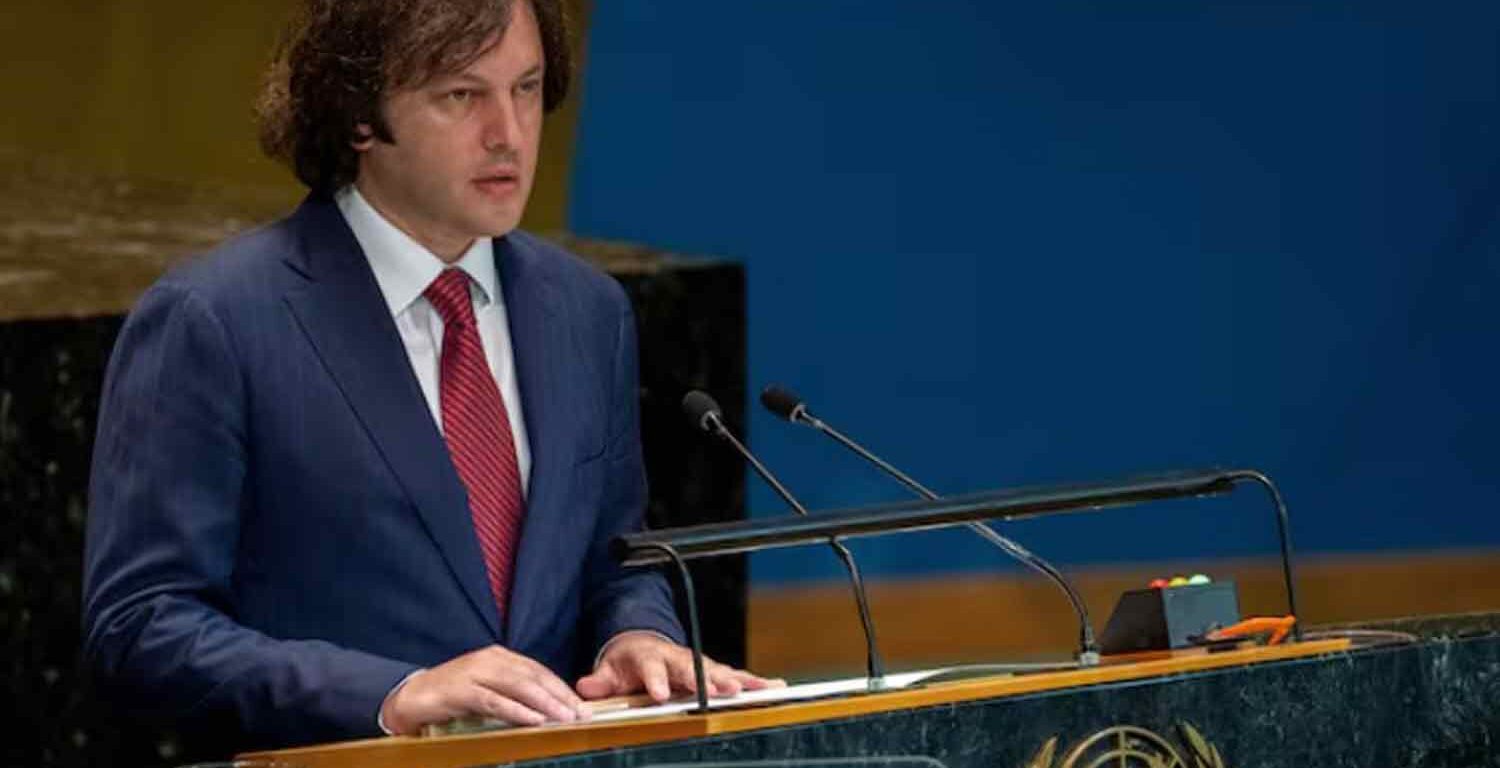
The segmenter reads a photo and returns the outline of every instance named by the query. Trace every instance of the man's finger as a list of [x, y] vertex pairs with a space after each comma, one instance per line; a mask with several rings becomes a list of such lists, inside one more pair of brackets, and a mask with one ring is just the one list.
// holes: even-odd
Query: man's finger
[[[496, 693], [544, 715], [551, 719], [563, 722], [570, 722], [579, 718], [578, 708], [554, 695], [552, 690], [528, 674], [510, 670], [508, 674], [489, 675], [477, 678], [475, 682]], [[569, 698], [575, 698], [570, 689], [568, 693]]]
[[567, 683], [543, 666], [532, 678], [551, 695], [573, 711], [577, 717], [587, 716], [587, 712], [583, 705], [583, 700]]
[[[684, 648], [678, 648], [677, 651], [668, 655], [667, 662], [674, 686], [678, 689], [690, 693], [697, 693], [697, 681], [691, 652]], [[729, 668], [704, 656], [704, 674], [709, 696], [719, 696], [730, 695], [738, 690], [726, 693], [724, 681], [717, 671]]]
[[613, 664], [605, 663], [591, 674], [581, 678], [576, 685], [576, 689], [579, 695], [586, 699], [594, 699], [607, 698], [625, 693], [623, 683]]
[[546, 715], [505, 696], [501, 695], [486, 687], [476, 685], [471, 688], [472, 696], [470, 709], [476, 713], [517, 725], [540, 725], [548, 719]]
[[705, 676], [709, 682], [711, 696], [732, 696], [740, 693], [744, 686], [735, 674], [735, 669], [719, 664], [714, 664], [705, 669]]
[[518, 674], [527, 675], [541, 682], [563, 701], [576, 708], [583, 703], [576, 696], [570, 687], [546, 666], [536, 660], [498, 645], [493, 645], [488, 648], [491, 657], [486, 661], [494, 668], [508, 669]]
[[731, 668], [730, 672], [741, 685], [744, 690], [762, 690], [772, 688], [786, 687], [785, 680], [777, 678], [764, 678], [744, 670]]
[[[572, 689], [547, 667], [532, 659], [499, 646], [490, 646], [481, 669], [488, 687], [504, 686], [507, 680], [532, 679], [543, 687], [556, 699], [576, 712], [581, 709], [582, 701]], [[500, 693], [507, 693], [501, 688]]]
[[672, 687], [672, 677], [666, 661], [659, 656], [652, 655], [634, 657], [635, 673], [642, 686], [651, 698], [658, 703], [665, 702], [670, 698]]

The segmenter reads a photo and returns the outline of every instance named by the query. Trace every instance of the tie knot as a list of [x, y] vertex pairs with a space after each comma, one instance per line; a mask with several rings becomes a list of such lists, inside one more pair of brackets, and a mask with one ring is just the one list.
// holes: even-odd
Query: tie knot
[[473, 315], [472, 303], [470, 299], [468, 274], [461, 269], [451, 268], [444, 270], [429, 286], [423, 293], [442, 318], [445, 325], [471, 323]]

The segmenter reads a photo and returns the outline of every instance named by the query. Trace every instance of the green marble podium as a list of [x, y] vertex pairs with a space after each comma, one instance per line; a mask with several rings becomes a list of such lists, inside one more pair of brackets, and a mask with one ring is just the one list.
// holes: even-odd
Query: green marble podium
[[[1088, 765], [1179, 768], [1313, 766], [1462, 768], [1500, 765], [1500, 615], [1485, 614], [1313, 631], [1305, 652], [1265, 648], [1129, 663], [1094, 673], [1066, 672], [1003, 680], [975, 680], [927, 690], [874, 694], [861, 701], [835, 700], [778, 705], [765, 710], [669, 716], [623, 726], [566, 726], [444, 737], [435, 740], [387, 739], [244, 756], [309, 768], [518, 765], [528, 768], [643, 768], [647, 766], [846, 766], [921, 765], [951, 768], [1080, 768]], [[1347, 637], [1351, 644], [1338, 651], [1328, 638]]]

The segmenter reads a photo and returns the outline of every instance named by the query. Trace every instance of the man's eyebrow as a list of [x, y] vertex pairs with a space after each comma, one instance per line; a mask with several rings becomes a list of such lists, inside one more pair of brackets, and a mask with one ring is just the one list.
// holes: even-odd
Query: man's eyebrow
[[[443, 86], [451, 85], [457, 83], [485, 86], [490, 85], [489, 80], [467, 71], [458, 71], [438, 75], [432, 78], [433, 82]], [[520, 74], [516, 79], [523, 80], [541, 75], [543, 71], [543, 63], [536, 63]]]
[[487, 86], [488, 82], [482, 78], [469, 72], [459, 71], [438, 74], [432, 77], [429, 82], [433, 85], [440, 88], [450, 87], [454, 85], [472, 85]]
[[436, 90], [463, 89], [487, 89], [489, 82], [480, 77], [463, 72], [441, 72], [441, 74], [434, 75], [425, 82], [416, 89]]

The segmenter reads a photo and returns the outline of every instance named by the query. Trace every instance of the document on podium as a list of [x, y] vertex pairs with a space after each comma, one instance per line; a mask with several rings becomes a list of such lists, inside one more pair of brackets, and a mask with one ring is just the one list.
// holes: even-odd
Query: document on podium
[[[872, 692], [866, 676], [836, 680], [805, 683], [741, 693], [734, 696], [708, 699], [710, 711], [754, 707]], [[1052, 664], [979, 664], [920, 670], [886, 675], [882, 687], [873, 692], [897, 690], [938, 682], [1075, 668], [1072, 662]], [[695, 698], [679, 698], [655, 705], [643, 694], [585, 703], [592, 713], [589, 723], [621, 722], [693, 711], [699, 706]], [[428, 726], [423, 732], [424, 736], [446, 735], [509, 728], [514, 726], [503, 721], [486, 718], [461, 718], [442, 725]], [[564, 723], [549, 723], [541, 727], [557, 726]]]
[[[763, 706], [786, 702], [799, 701], [868, 692], [870, 688], [868, 677], [797, 684], [754, 691], [745, 691], [733, 696], [708, 699], [709, 709], [715, 710], [753, 706]], [[592, 715], [591, 722], [617, 722], [692, 711], [699, 707], [696, 698], [670, 700], [659, 704], [612, 706], [607, 702]], [[917, 680], [930, 674], [935, 670], [886, 675], [883, 690], [895, 690], [909, 686]]]

